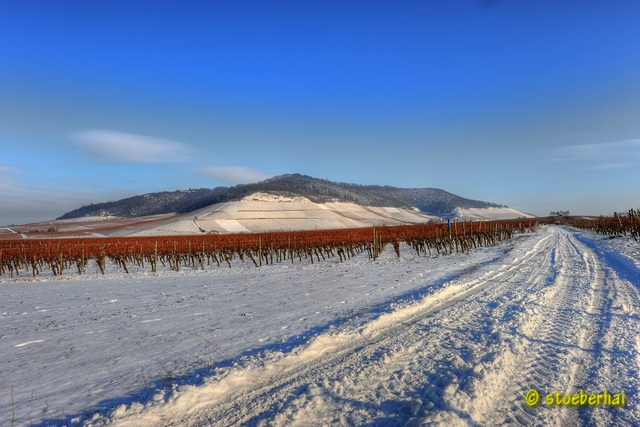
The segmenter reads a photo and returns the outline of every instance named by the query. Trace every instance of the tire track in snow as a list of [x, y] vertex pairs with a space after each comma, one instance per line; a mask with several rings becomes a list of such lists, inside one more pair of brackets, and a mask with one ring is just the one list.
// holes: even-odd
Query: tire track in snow
[[[620, 293], [627, 304], [638, 303], [638, 291], [619, 281], [614, 271], [599, 260], [595, 253], [568, 233], [560, 230], [555, 247], [554, 275], [549, 275], [550, 285], [541, 296], [521, 330], [526, 339], [515, 348], [515, 354], [507, 350], [501, 358], [501, 366], [497, 371], [506, 384], [517, 384], [520, 391], [510, 405], [503, 405], [492, 414], [488, 411], [474, 417], [475, 421], [483, 420], [489, 424], [516, 423], [522, 425], [607, 425], [623, 423], [638, 424], [638, 412], [624, 408], [582, 407], [549, 407], [544, 404], [545, 395], [552, 392], [575, 393], [582, 389], [587, 393], [602, 393], [605, 388], [615, 394], [622, 389], [637, 395], [637, 387], [633, 379], [637, 377], [637, 362], [632, 369], [628, 369], [629, 361], [637, 360], [638, 344], [629, 339], [623, 352], [614, 347], [615, 337], [630, 337], [621, 327], [611, 329], [611, 313], [615, 312], [616, 298], [612, 293]], [[534, 409], [525, 405], [523, 396], [531, 387], [539, 390], [543, 404]]]
[[[640, 375], [640, 349], [637, 332], [640, 328], [640, 317], [638, 313], [640, 306], [640, 293], [637, 287], [625, 279], [590, 247], [579, 239], [575, 239], [575, 245], [583, 251], [591, 266], [593, 299], [588, 311], [596, 317], [596, 328], [592, 351], [595, 364], [589, 373], [590, 383], [579, 385], [583, 388], [591, 387], [593, 392], [601, 392], [606, 389], [613, 393], [617, 393], [624, 389], [631, 402], [637, 398], [639, 391], [637, 380]], [[640, 415], [635, 411], [618, 408], [596, 407], [598, 408], [581, 408], [580, 415], [582, 422], [591, 425], [640, 425]]]
[[[173, 419], [186, 409], [185, 419], [214, 406], [215, 413], [210, 412], [204, 424], [215, 424], [215, 420], [222, 420], [219, 425], [244, 423], [264, 411], [271, 411], [267, 402], [284, 402], [292, 391], [298, 388], [300, 382], [313, 385], [313, 375], [324, 377], [329, 375], [319, 373], [334, 370], [346, 360], [353, 360], [345, 366], [357, 365], [362, 360], [376, 359], [376, 346], [380, 347], [385, 339], [397, 338], [406, 326], [454, 304], [493, 284], [488, 279], [497, 278], [503, 274], [514, 270], [526, 260], [517, 260], [513, 263], [502, 266], [497, 272], [489, 272], [482, 277], [466, 281], [456, 280], [440, 292], [421, 301], [394, 312], [383, 315], [354, 333], [346, 331], [335, 335], [324, 334], [311, 341], [306, 347], [285, 356], [278, 360], [268, 360], [264, 366], [235, 371], [215, 382], [199, 387], [197, 392], [175, 393], [177, 397], [163, 405], [145, 410], [144, 423], [166, 424], [168, 420]], [[132, 424], [140, 424], [140, 415], [129, 418]], [[175, 424], [186, 424], [184, 420]], [[126, 420], [120, 420], [126, 426]]]
[[533, 303], [533, 309], [527, 314], [526, 319], [520, 330], [522, 339], [514, 350], [516, 354], [515, 361], [517, 376], [506, 383], [518, 384], [514, 408], [503, 422], [514, 421], [521, 425], [573, 425], [580, 424], [572, 408], [548, 407], [543, 402], [538, 407], [529, 408], [522, 397], [533, 387], [539, 391], [543, 399], [546, 394], [554, 392], [572, 393], [575, 384], [586, 379], [579, 368], [592, 364], [588, 354], [584, 351], [592, 340], [593, 334], [589, 319], [585, 322], [582, 307], [590, 305], [589, 282], [582, 277], [583, 267], [583, 259], [564, 233], [558, 233], [555, 240], [553, 262], [547, 267], [550, 273], [548, 287]]
[[[572, 393], [582, 388], [591, 393], [600, 393], [605, 386], [614, 391], [622, 385], [635, 394], [637, 388], [631, 380], [638, 377], [640, 340], [623, 327], [631, 318], [638, 327], [638, 314], [625, 312], [625, 308], [638, 306], [638, 290], [618, 279], [614, 271], [605, 266], [594, 252], [564, 229], [550, 228], [540, 233], [536, 243], [517, 246], [524, 254], [494, 271], [464, 274], [448, 283], [440, 292], [380, 317], [357, 329], [320, 335], [292, 353], [267, 355], [263, 362], [234, 370], [199, 387], [191, 386], [178, 390], [168, 402], [122, 420], [122, 424], [203, 425], [304, 425], [313, 424], [358, 425], [481, 424], [560, 425], [599, 424], [610, 421], [638, 423], [638, 410], [538, 406], [532, 409], [525, 404], [524, 396], [530, 388], [537, 388], [543, 396], [554, 391]], [[630, 361], [630, 365], [616, 374], [611, 371]], [[616, 348], [619, 335], [625, 344]]]
[[[216, 399], [214, 390], [209, 396], [208, 402], [177, 402], [187, 398], [186, 394], [177, 398], [174, 405], [166, 404], [155, 418], [157, 421], [171, 419], [179, 407], [190, 406], [192, 414], [208, 407], [215, 407], [215, 411], [208, 414], [206, 424], [215, 423], [215, 420], [225, 420], [219, 424], [229, 423], [233, 424], [244, 423], [260, 413], [275, 413], [282, 409], [271, 407], [287, 401], [287, 396], [306, 395], [299, 390], [300, 384], [318, 384], [317, 378], [335, 377], [350, 381], [345, 373], [362, 371], [367, 364], [377, 364], [379, 360], [392, 361], [391, 355], [397, 353], [396, 348], [410, 348], [402, 342], [423, 342], [429, 339], [428, 330], [422, 329], [422, 334], [416, 334], [415, 328], [406, 327], [457, 304], [501, 281], [504, 276], [513, 274], [522, 264], [526, 264], [533, 255], [525, 255], [522, 259], [503, 266], [495, 272], [489, 272], [482, 277], [466, 281], [457, 280], [438, 294], [428, 297], [421, 302], [382, 316], [357, 333], [343, 333], [332, 336], [320, 336], [298, 354], [290, 354], [278, 363], [270, 362], [263, 370], [273, 369], [278, 377], [270, 377], [261, 383], [260, 379], [265, 379], [265, 374], [252, 369], [250, 385], [245, 372], [237, 372], [224, 379], [212, 389], [223, 390], [224, 399]], [[407, 354], [409, 360], [416, 357], [410, 350]], [[312, 387], [310, 394], [316, 393]], [[330, 375], [337, 370], [338, 374]]]

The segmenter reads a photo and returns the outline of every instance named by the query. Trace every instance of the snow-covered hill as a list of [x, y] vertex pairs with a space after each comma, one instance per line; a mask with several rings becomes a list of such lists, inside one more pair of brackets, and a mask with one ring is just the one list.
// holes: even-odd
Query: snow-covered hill
[[150, 193], [110, 202], [87, 205], [65, 214], [61, 218], [70, 218], [108, 214], [129, 218], [142, 216], [173, 213], [189, 213], [204, 207], [221, 203], [238, 201], [255, 193], [267, 193], [290, 197], [303, 197], [316, 203], [335, 202], [353, 203], [364, 206], [391, 207], [410, 209], [414, 208], [425, 214], [439, 216], [448, 212], [457, 207], [498, 207], [498, 204], [468, 199], [437, 188], [400, 188], [388, 186], [340, 183], [298, 174], [284, 174], [256, 183], [238, 185], [234, 187], [223, 187], [181, 190], [170, 192]]
[[[105, 216], [59, 220], [8, 229], [6, 235], [15, 238], [22, 238], [102, 236], [143, 236], [188, 235], [207, 233], [219, 234], [274, 231], [335, 229], [391, 225], [420, 224], [443, 221], [440, 217], [424, 214], [414, 209], [368, 206], [351, 203], [331, 201], [321, 203], [312, 201], [302, 196], [288, 196], [259, 192], [245, 196], [240, 200], [210, 205], [186, 214], [166, 214], [133, 218], [117, 218]], [[511, 208], [501, 207], [457, 209], [451, 215], [465, 221], [522, 218], [531, 216]]]

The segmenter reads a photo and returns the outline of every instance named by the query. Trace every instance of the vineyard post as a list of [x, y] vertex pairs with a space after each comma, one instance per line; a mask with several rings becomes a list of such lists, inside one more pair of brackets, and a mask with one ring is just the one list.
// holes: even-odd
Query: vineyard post
[[396, 252], [398, 260], [399, 258], [400, 260], [400, 245], [398, 240], [395, 240], [393, 243], [394, 251]]
[[154, 274], [157, 270], [158, 251], [157, 248], [157, 241], [155, 241], [154, 244], [153, 262], [152, 265], [152, 271]]
[[101, 247], [101, 250], [98, 262], [99, 267], [101, 271], [101, 274], [105, 275], [105, 252], [104, 247], [105, 246]]
[[219, 258], [218, 258], [216, 254], [217, 252], [217, 247], [216, 242], [214, 239], [213, 248], [213, 257], [216, 262], [218, 267], [220, 266]]
[[271, 237], [270, 248], [270, 262], [273, 266], [274, 261], [273, 258], [273, 237]]
[[376, 254], [375, 256], [376, 240], [376, 234], [375, 227], [373, 227], [373, 249], [372, 256], [375, 261]]
[[374, 245], [373, 256], [374, 260], [377, 259], [378, 255], [379, 234], [379, 231], [374, 231]]
[[261, 240], [261, 236], [258, 236], [258, 250], [259, 262], [259, 266], [262, 266], [262, 255]]
[[177, 260], [176, 249], [176, 241], [174, 241], [173, 244], [173, 254], [174, 269], [175, 271], [179, 271], [178, 258]]
[[78, 275], [82, 275], [82, 269], [84, 266], [84, 250], [85, 252], [84, 245], [83, 244], [82, 251], [82, 255], [79, 261], [78, 262], [77, 256], [75, 256], [76, 260], [76, 264], [78, 272]]
[[63, 269], [63, 253], [61, 249], [59, 259], [59, 274], [62, 275]]
[[205, 242], [203, 237], [202, 242], [202, 250], [200, 260], [200, 262], [202, 270], [204, 270], [204, 266], [205, 250]]
[[273, 265], [273, 236], [270, 237], [271, 242], [269, 244], [269, 258], [271, 261], [271, 265]]
[[617, 221], [619, 229], [617, 234], [626, 236], [626, 231], [622, 223], [620, 216], [615, 212], [614, 213], [614, 217]]
[[373, 258], [374, 260], [378, 258], [380, 254], [381, 250], [381, 232], [379, 229], [377, 232], [374, 226], [373, 233]]
[[457, 223], [457, 220], [454, 220], [454, 224], [455, 240], [456, 253], [458, 253], [459, 252], [458, 243]]

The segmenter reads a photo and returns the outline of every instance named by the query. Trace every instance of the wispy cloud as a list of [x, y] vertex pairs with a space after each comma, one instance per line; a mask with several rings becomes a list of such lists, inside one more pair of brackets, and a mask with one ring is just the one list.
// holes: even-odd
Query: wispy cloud
[[586, 169], [600, 170], [618, 169], [640, 164], [640, 139], [627, 140], [594, 144], [577, 145], [557, 148], [552, 151], [552, 161], [582, 163]]
[[264, 180], [272, 176], [259, 171], [243, 167], [230, 166], [228, 167], [217, 167], [201, 169], [200, 172], [219, 181], [229, 184], [239, 184], [252, 183]]
[[102, 160], [117, 162], [150, 163], [170, 163], [187, 161], [192, 157], [194, 149], [189, 145], [181, 142], [161, 138], [97, 129], [78, 132], [72, 135], [72, 139], [76, 142], [81, 149]]
[[614, 163], [600, 163], [596, 165], [590, 167], [590, 169], [597, 170], [602, 170], [619, 169], [628, 167], [632, 165], [632, 163], [624, 162], [616, 162], [618, 163], [612, 162]]

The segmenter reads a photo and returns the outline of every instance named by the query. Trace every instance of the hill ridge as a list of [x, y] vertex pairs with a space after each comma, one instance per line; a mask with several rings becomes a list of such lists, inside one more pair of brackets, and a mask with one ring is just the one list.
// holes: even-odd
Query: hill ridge
[[401, 188], [383, 185], [367, 185], [336, 182], [295, 173], [275, 176], [256, 183], [242, 184], [231, 187], [219, 187], [157, 192], [134, 196], [115, 201], [87, 205], [66, 213], [57, 219], [69, 219], [87, 216], [110, 215], [128, 218], [132, 217], [172, 213], [188, 213], [218, 203], [237, 201], [254, 193], [259, 192], [289, 196], [302, 196], [315, 203], [340, 202], [347, 202], [365, 206], [394, 207], [409, 209], [417, 209], [423, 213], [431, 215], [446, 215], [456, 208], [471, 208], [502, 207], [500, 204], [468, 199], [437, 188]]

